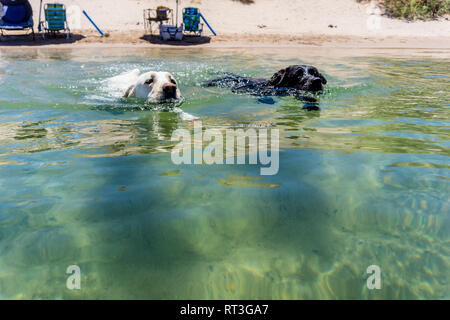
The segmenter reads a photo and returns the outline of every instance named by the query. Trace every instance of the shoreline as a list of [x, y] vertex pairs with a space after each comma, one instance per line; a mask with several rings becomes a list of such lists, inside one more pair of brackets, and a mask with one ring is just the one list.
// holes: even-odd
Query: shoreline
[[109, 37], [101, 37], [91, 30], [75, 31], [68, 41], [63, 36], [43, 40], [38, 33], [34, 42], [30, 36], [16, 36], [0, 41], [0, 49], [15, 48], [101, 48], [109, 47], [158, 48], [184, 48], [188, 49], [197, 48], [311, 48], [366, 49], [429, 49], [450, 50], [450, 37], [440, 36], [417, 37], [393, 36], [384, 37], [380, 36], [369, 36], [309, 34], [291, 36], [280, 34], [229, 34], [217, 36], [188, 37], [182, 41], [173, 41], [163, 42], [155, 35], [147, 35], [141, 30], [139, 34], [121, 31], [111, 31]]

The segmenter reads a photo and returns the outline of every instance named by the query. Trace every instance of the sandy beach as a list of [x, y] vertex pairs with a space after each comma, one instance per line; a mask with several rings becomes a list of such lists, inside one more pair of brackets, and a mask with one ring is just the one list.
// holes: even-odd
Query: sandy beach
[[[192, 6], [198, 7], [219, 36], [214, 36], [206, 26], [203, 38], [189, 38], [181, 42], [162, 42], [156, 35], [152, 36], [144, 29], [143, 10], [161, 5], [175, 9], [175, 0], [97, 0], [93, 1], [81, 0], [60, 1], [66, 5], [68, 12], [68, 20], [73, 36], [69, 41], [62, 39], [48, 39], [44, 41], [40, 37], [34, 42], [17, 37], [4, 37], [1, 46], [30, 46], [43, 45], [63, 47], [104, 45], [113, 46], [127, 45], [140, 46], [194, 46], [217, 47], [325, 46], [351, 48], [355, 47], [368, 48], [429, 48], [446, 49], [450, 48], [450, 22], [448, 16], [432, 21], [407, 21], [386, 17], [376, 2], [359, 3], [354, 0], [257, 0], [251, 4], [244, 4], [238, 1], [226, 0], [202, 0], [180, 1], [180, 16], [182, 8]], [[82, 13], [85, 9], [103, 31], [111, 36], [102, 38]], [[39, 19], [39, 0], [31, 0], [36, 30]]]

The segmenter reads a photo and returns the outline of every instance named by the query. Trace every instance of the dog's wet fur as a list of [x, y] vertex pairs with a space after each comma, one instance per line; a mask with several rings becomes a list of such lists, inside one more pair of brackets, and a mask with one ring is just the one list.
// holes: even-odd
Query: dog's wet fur
[[236, 93], [246, 93], [258, 96], [295, 96], [297, 99], [309, 102], [316, 102], [316, 98], [305, 96], [305, 93], [315, 93], [322, 92], [327, 81], [326, 79], [315, 67], [307, 65], [292, 65], [277, 72], [269, 80], [258, 78], [252, 78], [239, 76], [234, 74], [228, 73], [223, 77], [209, 81], [204, 84], [207, 87], [224, 87], [229, 88]]

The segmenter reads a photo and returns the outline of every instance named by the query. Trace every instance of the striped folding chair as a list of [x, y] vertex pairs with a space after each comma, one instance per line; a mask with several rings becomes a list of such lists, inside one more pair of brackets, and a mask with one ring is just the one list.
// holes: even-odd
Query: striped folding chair
[[201, 36], [203, 29], [203, 25], [200, 20], [201, 15], [199, 9], [197, 8], [185, 8], [183, 12], [183, 19], [184, 31], [186, 32], [190, 32], [195, 34]]
[[70, 30], [67, 21], [65, 4], [49, 3], [44, 6], [45, 17], [45, 21], [40, 22], [43, 30], [46, 31], [42, 35], [45, 40], [45, 33], [50, 33], [54, 35], [54, 36], [61, 31], [65, 31], [67, 35], [68, 40], [70, 36]]

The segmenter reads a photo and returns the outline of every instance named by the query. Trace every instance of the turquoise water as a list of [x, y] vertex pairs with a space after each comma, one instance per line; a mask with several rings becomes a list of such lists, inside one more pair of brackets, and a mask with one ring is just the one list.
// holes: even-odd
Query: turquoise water
[[[450, 299], [449, 151], [450, 65], [447, 53], [436, 51], [410, 52], [291, 49], [244, 50], [166, 49], [80, 49], [74, 50], [16, 49], [0, 51], [0, 299], [223, 299]], [[144, 109], [140, 101], [125, 102], [104, 80], [132, 68], [171, 71], [179, 81], [185, 100], [182, 110], [201, 119], [205, 128], [227, 129], [245, 125], [267, 125], [280, 130], [280, 171], [274, 176], [260, 176], [258, 165], [174, 165], [170, 158], [172, 132], [179, 128], [192, 129], [192, 122], [181, 119], [179, 113]], [[200, 84], [222, 70], [264, 78], [288, 64], [308, 63], [317, 66], [330, 80], [317, 112], [304, 110], [301, 102], [288, 97], [275, 100], [273, 105], [259, 103], [255, 97], [233, 94], [222, 88], [202, 88]], [[81, 270], [81, 290], [66, 289], [66, 268], [77, 264]], [[366, 267], [377, 264], [381, 270], [382, 290], [368, 290]]]

